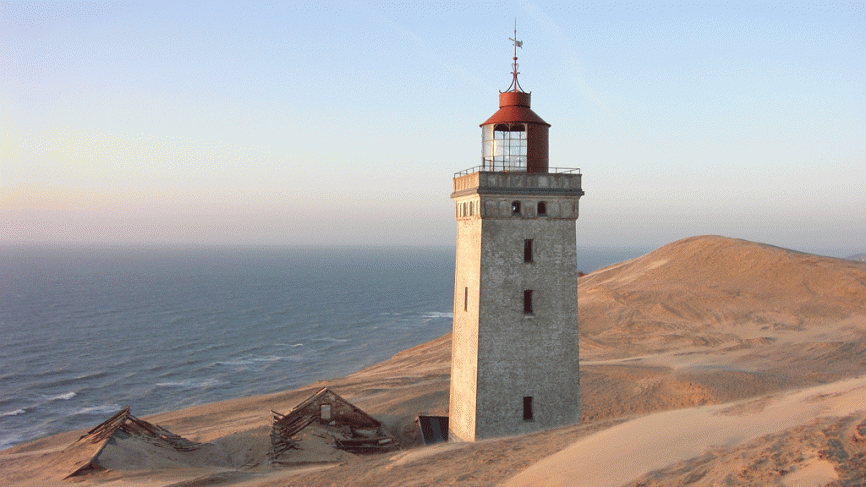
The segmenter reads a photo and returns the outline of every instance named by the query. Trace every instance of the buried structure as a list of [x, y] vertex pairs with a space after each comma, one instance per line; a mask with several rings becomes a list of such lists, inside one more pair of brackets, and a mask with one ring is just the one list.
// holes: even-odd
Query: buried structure
[[117, 464], [125, 468], [143, 467], [147, 461], [150, 468], [156, 466], [161, 468], [188, 465], [224, 465], [226, 462], [213, 452], [213, 445], [198, 443], [179, 436], [161, 427], [135, 417], [130, 412], [130, 408], [126, 407], [90, 431], [63, 451], [63, 455], [70, 459], [74, 469], [66, 478], [70, 478], [112, 469]]
[[[56, 464], [68, 465], [66, 479], [107, 471], [152, 470], [208, 466], [235, 469], [239, 464], [219, 441], [212, 443], [198, 443], [175, 434], [160, 426], [132, 416], [128, 406], [89, 431], [61, 452]], [[269, 463], [285, 465], [342, 461], [356, 454], [389, 452], [400, 447], [395, 439], [386, 433], [381, 423], [327, 388], [322, 388], [284, 415], [274, 411], [268, 456]], [[258, 464], [258, 459], [243, 465], [248, 466]]]
[[[318, 443], [330, 448], [353, 453], [380, 453], [399, 448], [394, 438], [386, 433], [381, 422], [370, 416], [329, 389], [324, 387], [300, 403], [286, 415], [273, 411], [273, 422], [271, 434], [271, 448], [269, 459], [271, 463], [288, 463], [305, 462], [305, 456], [299, 453], [307, 448], [307, 444]], [[301, 437], [301, 432], [308, 433], [306, 438]]]

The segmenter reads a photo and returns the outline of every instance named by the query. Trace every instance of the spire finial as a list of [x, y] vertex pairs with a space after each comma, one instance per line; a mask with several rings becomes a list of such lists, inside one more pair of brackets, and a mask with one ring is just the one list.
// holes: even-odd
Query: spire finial
[[515, 19], [514, 34], [514, 38], [508, 38], [513, 42], [514, 54], [512, 68], [513, 79], [511, 84], [506, 91], [518, 91], [523, 92], [523, 91], [519, 84], [518, 79], [518, 74], [517, 51], [516, 51], [518, 47], [522, 48], [523, 41], [517, 40], [516, 27], [516, 17]]

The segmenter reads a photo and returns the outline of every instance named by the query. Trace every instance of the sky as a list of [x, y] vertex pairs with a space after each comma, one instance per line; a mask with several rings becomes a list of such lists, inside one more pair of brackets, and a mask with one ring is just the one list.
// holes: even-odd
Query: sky
[[481, 124], [498, 109], [498, 92], [509, 87], [515, 20], [521, 86], [532, 93], [532, 109], [550, 124], [550, 165], [581, 168], [584, 189], [577, 226], [578, 246], [649, 248], [694, 235], [717, 234], [802, 250], [827, 249], [866, 250], [866, 4], [859, 2], [517, 2], [1, 2], [0, 20], [0, 243], [115, 243], [329, 245], [454, 245], [457, 232], [450, 192], [454, 173], [481, 163]]

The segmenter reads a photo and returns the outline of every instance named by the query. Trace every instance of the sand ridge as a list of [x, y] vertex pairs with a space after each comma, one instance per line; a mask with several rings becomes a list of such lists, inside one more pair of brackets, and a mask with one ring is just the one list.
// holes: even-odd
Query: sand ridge
[[[677, 485], [691, 479], [699, 486], [723, 480], [730, 485], [793, 485], [814, 480], [846, 485], [847, 479], [866, 476], [858, 432], [866, 407], [862, 384], [866, 370], [866, 264], [799, 253], [763, 244], [715, 236], [702, 236], [677, 241], [639, 258], [594, 272], [579, 279], [582, 424], [551, 431], [462, 445], [421, 448], [414, 418], [419, 414], [447, 414], [451, 335], [415, 347], [355, 374], [280, 393], [220, 402], [152, 416], [145, 419], [193, 441], [209, 443], [229, 461], [224, 465], [166, 469], [114, 458], [113, 469], [76, 481], [85, 485], [307, 485], [491, 485], [539, 481], [543, 464], [586, 454], [586, 445], [615, 449], [609, 454], [638, 460], [623, 444], [652, 451], [659, 444], [671, 445], [668, 453], [658, 451], [656, 461], [630, 464], [616, 480], [633, 485]], [[266, 464], [270, 410], [286, 411], [324, 385], [383, 422], [407, 448], [394, 454], [346, 457], [329, 464], [276, 468]], [[0, 453], [0, 482], [6, 485], [52, 484], [65, 469], [62, 451], [83, 433], [71, 432], [20, 445]], [[745, 431], [729, 426], [739, 421], [751, 425]]]

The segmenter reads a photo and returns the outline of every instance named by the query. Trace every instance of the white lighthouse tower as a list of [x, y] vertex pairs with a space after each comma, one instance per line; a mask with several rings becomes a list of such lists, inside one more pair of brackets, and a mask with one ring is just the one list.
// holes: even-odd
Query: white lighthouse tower
[[514, 35], [513, 80], [508, 90], [499, 94], [499, 110], [482, 125], [482, 165], [454, 174], [452, 195], [458, 226], [455, 280], [449, 434], [451, 440], [473, 441], [492, 437], [521, 434], [580, 422], [576, 248], [575, 227], [582, 190], [580, 169], [550, 168], [548, 161], [548, 130], [550, 126], [530, 109], [530, 93], [524, 92], [518, 82], [516, 47], [523, 47]]

